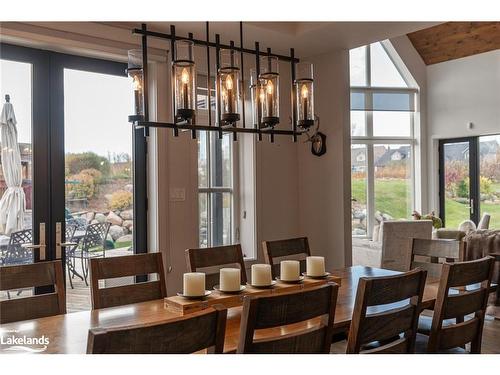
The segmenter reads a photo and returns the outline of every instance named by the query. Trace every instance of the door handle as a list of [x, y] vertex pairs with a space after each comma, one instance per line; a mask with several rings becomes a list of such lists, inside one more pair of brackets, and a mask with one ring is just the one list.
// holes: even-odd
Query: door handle
[[61, 222], [57, 222], [56, 225], [56, 259], [61, 259], [62, 255], [62, 248], [65, 247], [69, 247], [78, 245], [78, 243], [72, 242], [62, 242], [62, 226]]
[[470, 212], [473, 216], [474, 212], [474, 199], [471, 198], [470, 200], [470, 204], [469, 209], [470, 207]]
[[39, 251], [39, 259], [42, 261], [46, 260], [46, 244], [45, 227], [45, 223], [40, 223], [39, 240], [40, 243], [38, 244], [29, 243], [20, 245], [22, 248], [31, 249], [38, 249]]

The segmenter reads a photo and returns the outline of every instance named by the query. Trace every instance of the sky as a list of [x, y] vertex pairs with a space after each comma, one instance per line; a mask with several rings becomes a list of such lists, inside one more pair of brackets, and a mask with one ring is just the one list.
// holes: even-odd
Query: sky
[[[107, 157], [109, 153], [132, 153], [132, 129], [127, 120], [133, 109], [133, 93], [129, 77], [121, 77], [75, 70], [65, 69], [64, 76], [65, 104], [64, 108], [65, 124], [65, 152], [75, 153], [79, 152], [92, 151]], [[10, 94], [17, 120], [18, 134], [19, 143], [31, 143], [32, 116], [31, 111], [32, 102], [31, 89], [31, 64], [0, 60], [0, 99], [3, 104], [5, 94]]]

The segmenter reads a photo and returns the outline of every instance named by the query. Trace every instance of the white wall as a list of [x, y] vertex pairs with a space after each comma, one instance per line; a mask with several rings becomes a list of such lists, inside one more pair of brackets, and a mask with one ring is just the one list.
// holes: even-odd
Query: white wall
[[[500, 134], [500, 50], [485, 53], [428, 66], [427, 71], [428, 101], [428, 141], [432, 151], [429, 161], [428, 168], [430, 178], [429, 182], [430, 200], [432, 207], [438, 208], [438, 154], [437, 149], [438, 139], [493, 134]], [[468, 121], [473, 123], [473, 129], [466, 128]]]
[[341, 50], [314, 57], [309, 60], [314, 63], [315, 85], [315, 113], [321, 117], [321, 125], [320, 130], [327, 135], [327, 153], [318, 158], [310, 153], [310, 144], [299, 144], [298, 152], [299, 166], [300, 232], [309, 237], [312, 254], [325, 256], [327, 268], [331, 269], [351, 265], [351, 226], [350, 209], [351, 205], [350, 172], [350, 134], [349, 99], [350, 95], [349, 78], [349, 54], [347, 50]]

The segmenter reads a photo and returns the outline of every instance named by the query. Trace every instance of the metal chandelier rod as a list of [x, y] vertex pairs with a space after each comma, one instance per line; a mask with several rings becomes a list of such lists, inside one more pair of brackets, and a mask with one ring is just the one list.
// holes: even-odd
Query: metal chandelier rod
[[[142, 46], [140, 53], [142, 61], [141, 66], [131, 66], [129, 57], [129, 73], [136, 84], [136, 74], [139, 79], [139, 88], [135, 88], [136, 100], [136, 110], [135, 115], [129, 116], [129, 120], [136, 128], [144, 128], [145, 135], [149, 136], [149, 127], [173, 129], [174, 136], [178, 136], [180, 130], [191, 131], [193, 140], [197, 137], [196, 131], [217, 131], [220, 139], [226, 133], [233, 133], [233, 140], [237, 141], [237, 133], [257, 134], [260, 142], [263, 134], [269, 135], [270, 141], [274, 142], [274, 135], [281, 135], [292, 136], [293, 142], [297, 141], [298, 136], [306, 132], [308, 128], [297, 129], [297, 90], [295, 80], [296, 69], [294, 65], [300, 61], [295, 55], [292, 47], [289, 56], [272, 53], [270, 47], [264, 52], [260, 50], [259, 42], [255, 42], [255, 49], [243, 48], [243, 23], [240, 22], [239, 29], [240, 45], [236, 47], [233, 40], [227, 45], [220, 43], [220, 34], [215, 34], [215, 42], [211, 41], [209, 22], [206, 22], [205, 34], [206, 40], [194, 39], [192, 32], [186, 37], [176, 35], [175, 26], [170, 25], [170, 34], [148, 30], [144, 22], [139, 29], [133, 29], [133, 34], [141, 36]], [[176, 112], [176, 99], [174, 69], [172, 73], [172, 86], [173, 122], [154, 122], [149, 120], [148, 101], [148, 37], [153, 37], [170, 41], [172, 61], [191, 62], [192, 52], [188, 60], [177, 59], [176, 41], [188, 41], [195, 45], [206, 47], [207, 69], [207, 91], [208, 125], [196, 124], [196, 112], [191, 111], [190, 117], [179, 117]], [[291, 130], [275, 129], [273, 125], [266, 128], [269, 124], [262, 121], [262, 109], [260, 105], [256, 106], [257, 123], [254, 122], [253, 127], [246, 127], [245, 104], [244, 54], [250, 54], [255, 56], [255, 69], [259, 80], [259, 74], [261, 66], [260, 57], [267, 57], [270, 69], [272, 58], [288, 62], [290, 66], [291, 78]], [[228, 121], [221, 118], [221, 99], [218, 94], [221, 89], [221, 80], [217, 75], [216, 84], [216, 121], [212, 126], [211, 94], [211, 77], [210, 48], [215, 48], [216, 68], [218, 75], [221, 69], [220, 49], [230, 50], [232, 62], [234, 52], [239, 52], [241, 61], [241, 83], [244, 87], [240, 91], [242, 119], [237, 113], [237, 118]], [[138, 104], [138, 90], [143, 101]], [[190, 93], [196, 98], [196, 90]], [[239, 120], [241, 127], [235, 126]], [[186, 91], [188, 87], [186, 83]]]

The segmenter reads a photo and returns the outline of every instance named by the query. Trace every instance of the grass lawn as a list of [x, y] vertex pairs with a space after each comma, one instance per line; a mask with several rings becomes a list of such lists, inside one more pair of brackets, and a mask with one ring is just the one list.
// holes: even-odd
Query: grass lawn
[[[384, 180], [378, 179], [375, 184], [375, 209], [384, 213], [387, 213], [396, 219], [410, 219], [413, 208], [409, 205], [410, 193], [410, 189], [405, 180], [399, 179], [390, 179]], [[446, 228], [457, 228], [460, 222], [469, 218], [469, 210], [466, 205], [447, 198], [446, 203]], [[500, 229], [500, 204], [487, 204], [481, 203], [481, 213], [487, 212], [491, 215], [490, 228], [495, 229]], [[366, 204], [366, 179], [354, 179], [351, 181], [352, 187], [352, 197], [362, 204]], [[500, 190], [500, 184], [495, 184], [494, 189]]]

